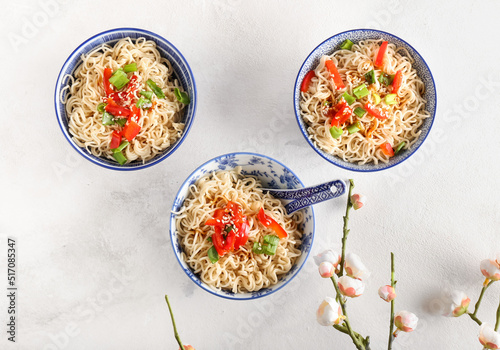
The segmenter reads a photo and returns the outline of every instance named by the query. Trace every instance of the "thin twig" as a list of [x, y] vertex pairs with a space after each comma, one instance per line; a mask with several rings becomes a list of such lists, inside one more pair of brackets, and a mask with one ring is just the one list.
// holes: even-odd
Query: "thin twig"
[[498, 330], [500, 326], [500, 302], [497, 310], [496, 318], [495, 331], [499, 331]]
[[177, 331], [175, 322], [171, 306], [167, 295], [165, 295], [165, 299], [167, 303], [169, 310], [173, 326], [174, 332], [175, 337], [179, 345], [181, 350], [185, 350], [185, 348], [182, 343], [179, 335]]
[[494, 281], [489, 281], [489, 283], [485, 285], [484, 284], [477, 302], [476, 303], [474, 308], [474, 312], [470, 313], [471, 312], [467, 312], [467, 313], [471, 319], [475, 321], [478, 325], [482, 325], [482, 321], [477, 318], [477, 313], [481, 304], [482, 299], [485, 293], [488, 288], [493, 282]]
[[344, 222], [343, 230], [342, 245], [342, 251], [340, 265], [340, 269], [338, 275], [340, 278], [343, 274], [343, 272], [345, 257], [345, 253], [347, 237], [349, 233], [350, 230], [348, 228], [349, 214], [350, 210], [352, 207], [351, 198], [352, 190], [354, 187], [354, 183], [352, 179], [350, 179], [349, 182], [349, 188], [347, 200], [346, 214], [343, 218]]
[[343, 332], [350, 336], [354, 344], [358, 350], [366, 350], [362, 342], [361, 343], [359, 337], [363, 338], [358, 334], [352, 330], [346, 310], [345, 303], [341, 294], [339, 288], [335, 279], [332, 275], [331, 279], [335, 288], [342, 311], [343, 314], [345, 318], [344, 320], [345, 328], [347, 332]]
[[[388, 345], [388, 350], [392, 350], [392, 345], [394, 338], [393, 332], [394, 330], [394, 298], [391, 302], [390, 323], [390, 329]], [[395, 271], [394, 258], [394, 254], [395, 253], [391, 252], [391, 285], [394, 289], [395, 287]]]

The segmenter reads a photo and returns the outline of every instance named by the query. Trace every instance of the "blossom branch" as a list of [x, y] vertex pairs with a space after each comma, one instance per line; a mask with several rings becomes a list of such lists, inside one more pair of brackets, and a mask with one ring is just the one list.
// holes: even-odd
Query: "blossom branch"
[[[388, 350], [392, 350], [392, 345], [394, 338], [394, 334], [393, 336], [394, 330], [394, 299], [392, 299], [391, 302], [390, 323], [390, 329], [388, 345]], [[395, 278], [394, 255], [394, 254], [395, 253], [391, 252], [391, 287], [395, 288], [395, 283], [396, 285]]]
[[175, 320], [173, 314], [169, 300], [167, 295], [165, 295], [165, 299], [167, 303], [169, 310], [173, 326], [174, 330], [174, 334], [177, 341], [179, 345], [181, 350], [186, 350], [182, 343], [182, 342], [176, 328]]
[[482, 301], [484, 295], [489, 286], [494, 282], [492, 281], [488, 281], [490, 282], [485, 285], [484, 284], [479, 297], [475, 305], [474, 311], [473, 313], [467, 312], [467, 313], [470, 317], [473, 320], [479, 325], [481, 326], [482, 325], [482, 321], [477, 318], [477, 316], [476, 316]]
[[499, 330], [500, 324], [500, 302], [497, 310], [496, 319], [495, 329], [493, 330], [497, 331]]
[[354, 187], [354, 183], [352, 179], [349, 179], [349, 190], [347, 200], [346, 214], [343, 218], [344, 223], [343, 230], [342, 245], [342, 249], [340, 265], [340, 269], [338, 275], [339, 277], [343, 275], [343, 271], [345, 259], [345, 251], [346, 247], [347, 237], [350, 231], [348, 228], [349, 216], [350, 209], [351, 209], [353, 205], [352, 206], [351, 200], [352, 190]]

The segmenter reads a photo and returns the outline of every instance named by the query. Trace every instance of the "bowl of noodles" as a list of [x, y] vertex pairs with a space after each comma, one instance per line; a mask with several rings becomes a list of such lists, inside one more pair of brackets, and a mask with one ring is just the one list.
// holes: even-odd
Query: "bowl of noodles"
[[309, 254], [314, 239], [314, 213], [312, 207], [307, 207], [291, 214], [287, 213], [283, 203], [262, 189], [266, 188], [283, 189], [292, 189], [304, 187], [301, 181], [288, 167], [273, 159], [263, 155], [252, 153], [232, 153], [217, 157], [200, 166], [188, 177], [179, 190], [173, 205], [170, 221], [170, 238], [175, 255], [181, 267], [193, 282], [206, 291], [220, 297], [236, 300], [245, 300], [263, 297], [279, 290], [289, 283], [299, 273]]
[[294, 109], [299, 127], [308, 143], [318, 154], [331, 163], [348, 170], [365, 172], [378, 171], [392, 167], [409, 158], [424, 142], [432, 127], [436, 111], [436, 89], [432, 73], [423, 58], [413, 47], [403, 40], [389, 33], [371, 29], [357, 29], [340, 33], [324, 41], [311, 52], [304, 62], [297, 75], [294, 91]]
[[100, 33], [88, 39], [75, 49], [63, 65], [57, 79], [54, 98], [56, 114], [59, 125], [69, 144], [81, 155], [93, 163], [114, 170], [136, 170], [152, 166], [167, 158], [180, 146], [190, 129], [196, 112], [197, 97], [195, 81], [188, 62], [175, 46], [157, 34], [142, 29], [128, 28], [117, 28]]

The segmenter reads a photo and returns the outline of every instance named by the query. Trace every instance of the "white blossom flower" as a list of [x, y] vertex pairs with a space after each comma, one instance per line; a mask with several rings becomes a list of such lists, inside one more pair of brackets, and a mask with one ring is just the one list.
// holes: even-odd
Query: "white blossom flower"
[[338, 286], [340, 291], [344, 296], [352, 298], [358, 297], [363, 294], [365, 288], [364, 284], [361, 280], [355, 279], [349, 276], [343, 276], [338, 279]]
[[484, 322], [481, 326], [480, 330], [479, 339], [480, 343], [487, 349], [500, 349], [500, 333], [496, 332], [492, 326]]
[[325, 297], [325, 298], [319, 307], [316, 314], [318, 323], [324, 326], [331, 326], [340, 324], [345, 317], [342, 314], [342, 310], [340, 306], [335, 299], [329, 297]]
[[318, 266], [323, 262], [329, 262], [336, 268], [337, 268], [339, 264], [341, 259], [341, 255], [336, 252], [332, 250], [326, 250], [315, 256], [314, 255], [314, 260], [317, 266]]
[[345, 262], [344, 267], [347, 274], [348, 275], [356, 279], [362, 280], [366, 280], [371, 274], [366, 267], [362, 262], [359, 256], [353, 253], [348, 253], [345, 257]]
[[481, 271], [484, 276], [488, 279], [493, 281], [497, 281], [500, 280], [500, 268], [496, 261], [488, 259], [486, 259], [481, 261], [480, 266]]
[[444, 307], [444, 311], [443, 315], [449, 317], [458, 317], [464, 314], [467, 310], [471, 301], [465, 293], [461, 291], [454, 290], [454, 291], [446, 291], [443, 297]]
[[364, 195], [358, 194], [353, 194], [350, 199], [351, 203], [352, 204], [354, 209], [357, 210], [361, 208], [365, 205], [366, 201], [366, 197]]
[[319, 265], [318, 269], [321, 276], [321, 277], [325, 278], [329, 278], [333, 276], [335, 273], [335, 266], [331, 263], [328, 261], [324, 261]]
[[404, 310], [399, 312], [395, 315], [394, 323], [398, 330], [405, 332], [412, 332], [416, 327], [418, 323], [418, 317], [414, 314], [410, 312]]
[[389, 302], [395, 299], [396, 298], [396, 294], [395, 290], [392, 286], [388, 285], [386, 285], [379, 288], [378, 293], [379, 295], [384, 301]]

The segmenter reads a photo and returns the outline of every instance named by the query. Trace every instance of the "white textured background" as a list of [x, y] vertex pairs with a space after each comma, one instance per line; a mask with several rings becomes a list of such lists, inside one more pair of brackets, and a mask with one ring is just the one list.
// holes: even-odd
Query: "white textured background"
[[[359, 254], [374, 273], [364, 296], [349, 303], [350, 319], [356, 331], [372, 337], [372, 350], [386, 349], [389, 306], [377, 297], [377, 288], [389, 281], [390, 251], [395, 251], [398, 286], [397, 309], [411, 310], [421, 318], [418, 330], [397, 340], [393, 349], [480, 349], [477, 325], [466, 316], [451, 320], [433, 314], [439, 307], [434, 301], [441, 287], [462, 287], [475, 302], [482, 283], [478, 262], [500, 250], [499, 164], [500, 92], [499, 0], [406, 2], [400, 1], [245, 1], [241, 0], [191, 1], [34, 1], [12, 2], [3, 0], [0, 18], [1, 50], [0, 223], [0, 295], [5, 295], [7, 235], [18, 240], [18, 343], [6, 342], [7, 297], [0, 297], [0, 349], [177, 349], [163, 295], [169, 293], [182, 339], [200, 349], [354, 349], [347, 336], [315, 323], [315, 311], [324, 296], [334, 294], [330, 281], [319, 278], [312, 261], [286, 289], [260, 300], [244, 302], [225, 301], [196, 287], [182, 271], [174, 257], [168, 237], [169, 211], [178, 187], [196, 166], [215, 156], [232, 151], [257, 151], [286, 163], [308, 186], [336, 178], [355, 178], [358, 190], [370, 198], [366, 209], [352, 213], [348, 249]], [[325, 39], [343, 30], [368, 27], [389, 31], [412, 44], [428, 62], [438, 87], [438, 111], [432, 132], [422, 148], [406, 163], [379, 173], [361, 174], [344, 171], [326, 162], [309, 147], [297, 127], [292, 107], [292, 91], [297, 71], [309, 52]], [[56, 77], [66, 57], [85, 39], [104, 30], [124, 26], [144, 28], [160, 34], [176, 45], [190, 63], [197, 83], [199, 103], [194, 125], [181, 148], [163, 163], [141, 171], [125, 173], [107, 170], [85, 161], [69, 145], [58, 128], [52, 100]], [[329, 246], [340, 247], [344, 199], [316, 205], [317, 228], [313, 254]], [[500, 292], [500, 281], [488, 291], [478, 317], [492, 324]], [[272, 128], [272, 137], [263, 137], [260, 130]]]

